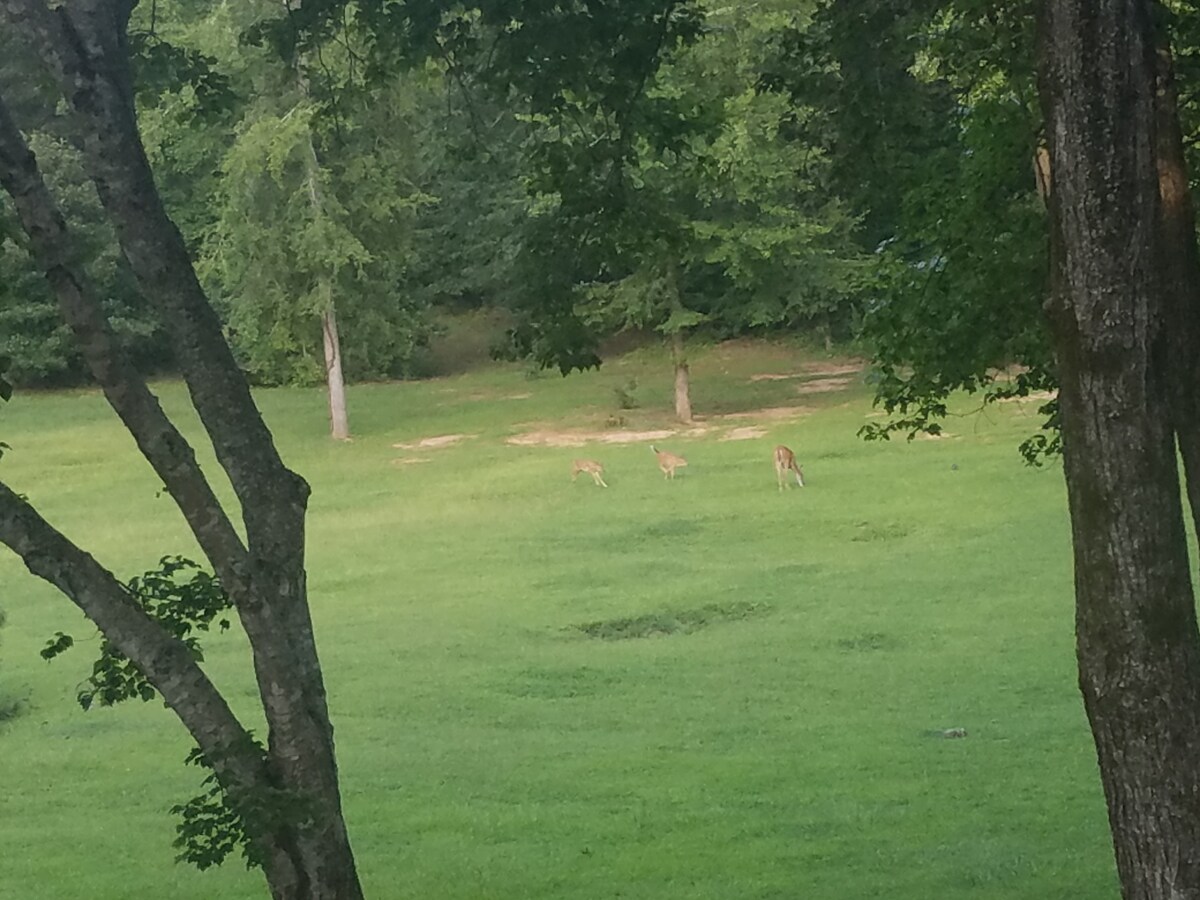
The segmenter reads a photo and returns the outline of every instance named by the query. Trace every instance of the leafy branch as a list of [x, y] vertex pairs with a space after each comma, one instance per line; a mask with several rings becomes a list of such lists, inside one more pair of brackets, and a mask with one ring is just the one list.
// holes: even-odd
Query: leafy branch
[[[168, 556], [161, 559], [158, 567], [128, 581], [123, 586], [129, 598], [173, 636], [181, 640], [198, 662], [203, 659], [197, 632], [208, 632], [215, 621], [221, 631], [229, 630], [230, 620], [220, 614], [231, 608], [231, 601], [216, 576], [202, 570], [198, 564], [182, 556]], [[99, 658], [94, 662], [92, 673], [77, 692], [77, 700], [85, 711], [94, 705], [109, 706], [137, 697], [146, 702], [158, 695], [156, 690], [138, 666], [114, 647], [108, 639], [102, 639]], [[45, 660], [52, 660], [74, 645], [72, 636], [58, 632], [39, 653]]]

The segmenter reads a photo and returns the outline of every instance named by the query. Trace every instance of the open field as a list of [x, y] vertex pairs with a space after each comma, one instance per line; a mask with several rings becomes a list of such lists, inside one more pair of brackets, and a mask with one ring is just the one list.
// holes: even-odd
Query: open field
[[[669, 374], [663, 355], [644, 349], [582, 376], [529, 378], [516, 366], [419, 383], [355, 387], [350, 395], [354, 443], [330, 444], [319, 390], [262, 391], [260, 400], [288, 460], [312, 482], [310, 587], [339, 746], [347, 814], [368, 895], [379, 899], [762, 900], [769, 898], [1116, 898], [1117, 890], [1095, 760], [1075, 684], [1068, 524], [1060, 469], [1024, 468], [1014, 446], [1037, 425], [1032, 403], [949, 422], [944, 440], [865, 445], [854, 434], [870, 410], [868, 389], [835, 361], [785, 345], [735, 344], [696, 354], [693, 399], [704, 429], [655, 441], [690, 461], [674, 482], [664, 481], [645, 442], [600, 443], [618, 432], [669, 429]], [[263, 882], [234, 863], [204, 874], [173, 863], [171, 805], [196, 793], [198, 771], [181, 766], [189, 741], [157, 702], [82, 713], [72, 699], [97, 643], [70, 604], [0, 555], [0, 605], [9, 615], [0, 637], [0, 691], [28, 694], [29, 714], [0, 727], [0, 897], [82, 899], [264, 897]], [[123, 576], [139, 573], [166, 553], [196, 553], [171, 505], [95, 392], [16, 397], [0, 414], [4, 480], [33, 499], [48, 518]], [[254, 700], [243, 641], [232, 633], [207, 639], [209, 668], [248, 717]], [[808, 487], [778, 493], [770, 453], [782, 441], [798, 452]], [[568, 480], [572, 456], [600, 458], [610, 489]], [[82, 646], [49, 665], [36, 652], [57, 629], [73, 633]], [[619, 410], [614, 390], [633, 378], [638, 409]], [[161, 388], [170, 410], [186, 409], [181, 388]], [[948, 728], [966, 728], [966, 739], [941, 738]], [[586, 447], [553, 446], [592, 434]], [[421, 440], [463, 434], [439, 447]]]

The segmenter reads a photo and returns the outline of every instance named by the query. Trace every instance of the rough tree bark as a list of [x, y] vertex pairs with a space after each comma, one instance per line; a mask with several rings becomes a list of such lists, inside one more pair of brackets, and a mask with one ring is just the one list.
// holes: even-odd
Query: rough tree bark
[[[1174, 426], [1186, 477], [1187, 495], [1195, 526], [1200, 526], [1200, 246], [1197, 242], [1195, 211], [1191, 195], [1178, 108], [1178, 98], [1170, 39], [1160, 14], [1156, 36], [1155, 68], [1156, 152], [1160, 200], [1160, 215], [1163, 255], [1160, 273], [1163, 280], [1170, 325], [1168, 336], [1173, 387]], [[1161, 4], [1155, 4], [1156, 11], [1161, 13]]]
[[1054, 284], [1048, 308], [1059, 371], [1065, 461], [1075, 557], [1077, 650], [1080, 684], [1095, 741], [1123, 894], [1131, 900], [1200, 898], [1200, 648], [1176, 460], [1176, 430], [1195, 409], [1181, 404], [1177, 381], [1195, 375], [1171, 347], [1185, 311], [1177, 254], [1181, 249], [1187, 183], [1164, 157], [1172, 115], [1150, 0], [1044, 0], [1040, 23], [1039, 78], [1053, 173], [1051, 195]]
[[0, 103], [0, 183], [11, 194], [35, 256], [59, 298], [61, 308], [105, 394], [184, 515], [234, 603], [252, 647], [256, 676], [269, 730], [266, 762], [249, 752], [245, 732], [192, 661], [150, 619], [140, 620], [110, 573], [51, 528], [16, 494], [0, 485], [0, 540], [20, 555], [31, 570], [64, 591], [151, 680], [199, 743], [232, 799], [270, 787], [289, 796], [302, 814], [262, 826], [252, 837], [265, 852], [267, 883], [276, 898], [357, 898], [362, 896], [342, 814], [332, 730], [308, 607], [304, 563], [304, 520], [309, 489], [305, 481], [284, 465], [221, 332], [219, 322], [196, 280], [182, 237], [164, 212], [138, 135], [124, 33], [133, 0], [78, 0], [50, 8], [44, 0], [0, 0], [0, 24], [37, 49], [59, 80], [88, 170], [142, 292], [159, 307], [194, 405], [240, 503], [246, 538], [244, 542], [215, 498], [188, 445], [117, 350], [100, 307], [77, 266], [63, 221], [44, 187], [32, 155]]
[[674, 384], [674, 401], [676, 417], [682, 422], [689, 424], [693, 422], [693, 417], [690, 399], [690, 372], [686, 357], [684, 336], [682, 331], [675, 331], [672, 335], [672, 354], [675, 375]]
[[685, 309], [680, 284], [679, 262], [672, 256], [667, 259], [666, 280], [667, 300], [673, 322], [669, 320], [672, 355], [674, 370], [674, 402], [676, 417], [683, 423], [690, 424], [694, 421], [690, 396], [690, 372], [686, 356], [685, 337]]
[[350, 440], [350, 435], [346, 397], [340, 350], [340, 340], [338, 332], [334, 305], [331, 297], [321, 317], [322, 333], [331, 429], [331, 437], [336, 440]]

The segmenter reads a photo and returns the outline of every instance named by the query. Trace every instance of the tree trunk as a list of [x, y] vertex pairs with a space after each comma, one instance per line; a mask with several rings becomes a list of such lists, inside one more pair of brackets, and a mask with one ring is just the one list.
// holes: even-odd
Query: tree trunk
[[688, 364], [686, 360], [684, 337], [682, 331], [677, 331], [672, 334], [672, 352], [675, 372], [674, 389], [675, 414], [682, 423], [691, 424], [693, 419], [690, 397], [690, 376]]
[[1200, 648], [1176, 462], [1173, 407], [1175, 396], [1169, 342], [1177, 309], [1163, 273], [1169, 252], [1156, 166], [1159, 113], [1155, 93], [1155, 41], [1149, 0], [1045, 0], [1040, 19], [1039, 86], [1050, 137], [1053, 291], [1047, 306], [1059, 370], [1064, 451], [1075, 559], [1077, 650], [1080, 683], [1096, 746], [1123, 895], [1130, 900], [1180, 900], [1200, 897]]
[[[323, 303], [321, 318], [324, 358], [330, 415], [331, 437], [336, 440], [348, 440], [350, 436], [342, 361], [332, 285], [328, 277], [324, 277], [319, 288]], [[306, 160], [309, 198], [314, 217], [321, 218], [324, 214], [319, 183], [320, 168], [315, 146], [310, 133], [308, 137]], [[307, 87], [301, 79], [302, 88], [307, 94]]]
[[334, 308], [331, 303], [321, 317], [325, 363], [327, 379], [331, 428], [331, 436], [336, 440], [348, 440], [350, 436], [347, 411], [345, 387], [342, 370], [339, 339]]
[[[307, 599], [304, 549], [308, 484], [284, 465], [221, 332], [220, 323], [196, 279], [184, 241], [162, 207], [137, 130], [125, 31], [131, 0], [78, 0], [49, 8], [43, 0], [0, 0], [0, 25], [38, 49], [59, 80], [85, 164], [140, 289], [157, 307], [171, 334], [172, 346], [195, 408], [239, 500], [246, 537], [244, 544], [223, 515], [213, 516], [211, 493], [188, 447], [115, 354], [77, 269], [57, 210], [47, 209], [37, 189], [25, 190], [36, 167], [20, 140], [3, 163], [33, 249], [80, 338], [90, 342], [84, 352], [107, 396], [170, 491], [231, 595], [250, 643], [268, 734], [268, 766], [273, 788], [304, 815], [286, 815], [282, 823], [269, 819], [252, 838], [275, 856], [265, 870], [273, 897], [291, 900], [354, 900], [362, 895], [342, 813], [332, 729]], [[115, 594], [94, 589], [104, 576], [86, 568], [90, 558], [67, 543], [29, 544], [16, 526], [28, 521], [7, 495], [0, 509], [15, 524], [1, 540], [21, 553], [32, 570], [54, 582], [78, 604], [95, 601], [90, 615], [106, 633], [113, 627]], [[179, 673], [173, 658], [140, 641], [129, 655], [167, 698]], [[171, 704], [202, 747], [211, 725], [199, 706]], [[220, 782], [236, 801], [237, 781], [217, 767]]]
[[1197, 243], [1195, 212], [1191, 196], [1178, 109], [1177, 91], [1169, 35], [1161, 24], [1156, 32], [1156, 152], [1161, 208], [1161, 237], [1164, 243], [1161, 270], [1171, 326], [1168, 330], [1173, 387], [1174, 426], [1186, 477], [1187, 494], [1194, 524], [1200, 529], [1200, 247]]

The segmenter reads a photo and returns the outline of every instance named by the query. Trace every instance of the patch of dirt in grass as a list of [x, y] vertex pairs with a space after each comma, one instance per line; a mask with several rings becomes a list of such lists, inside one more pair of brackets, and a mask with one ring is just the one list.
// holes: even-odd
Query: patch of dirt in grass
[[738, 441], [756, 439], [765, 436], [767, 433], [766, 429], [758, 426], [742, 426], [730, 430], [719, 438], [720, 441]]
[[623, 640], [692, 633], [708, 626], [727, 622], [740, 621], [765, 615], [771, 611], [768, 604], [743, 601], [725, 604], [712, 604], [688, 610], [667, 611], [636, 616], [602, 620], [570, 626], [589, 637], [602, 640]]
[[391, 461], [391, 464], [395, 466], [406, 466], [429, 462], [432, 461], [430, 457], [410, 457], [408, 458], [396, 458]]
[[761, 373], [750, 376], [749, 381], [753, 382], [790, 380], [813, 377], [830, 378], [849, 375], [859, 374], [865, 365], [863, 360], [851, 360], [844, 363], [828, 362], [817, 362], [801, 364], [799, 371], [788, 373]]
[[393, 448], [410, 450], [417, 449], [437, 449], [452, 446], [466, 439], [475, 437], [478, 435], [464, 434], [448, 434], [426, 438], [413, 442], [407, 442], [392, 444]]
[[537, 430], [511, 436], [505, 440], [507, 444], [518, 446], [580, 447], [590, 443], [622, 444], [660, 440], [677, 435], [676, 430], [629, 431], [631, 430], [605, 431], [571, 431]]
[[834, 376], [860, 373], [866, 364], [864, 359], [853, 358], [841, 363], [831, 361], [803, 363], [800, 368], [808, 374], [816, 376]]
[[795, 391], [800, 394], [825, 393], [843, 390], [851, 383], [852, 379], [845, 377], [828, 377], [812, 380], [796, 386]]
[[772, 407], [742, 412], [724, 414], [718, 418], [729, 420], [761, 419], [768, 420], [784, 420], [801, 418], [814, 412], [813, 407], [803, 406], [787, 406], [785, 407]]
[[534, 396], [529, 392], [525, 392], [523, 393], [519, 393], [507, 395], [501, 398], [507, 400], [519, 400], [528, 399]]
[[948, 432], [942, 431], [937, 433], [919, 432], [915, 434], [915, 439], [919, 440], [934, 441], [957, 437], [958, 435]]

